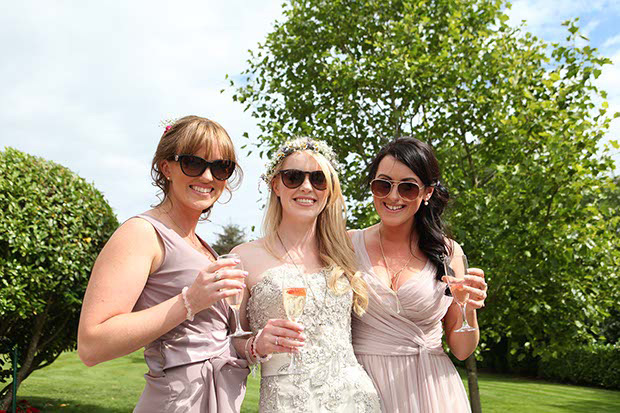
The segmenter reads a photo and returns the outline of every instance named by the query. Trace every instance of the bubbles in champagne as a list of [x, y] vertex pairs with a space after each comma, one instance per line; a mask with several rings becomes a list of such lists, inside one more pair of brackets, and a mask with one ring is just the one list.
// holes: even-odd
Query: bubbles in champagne
[[289, 320], [296, 322], [302, 314], [304, 309], [306, 298], [306, 288], [286, 288], [283, 292], [283, 303], [285, 311]]

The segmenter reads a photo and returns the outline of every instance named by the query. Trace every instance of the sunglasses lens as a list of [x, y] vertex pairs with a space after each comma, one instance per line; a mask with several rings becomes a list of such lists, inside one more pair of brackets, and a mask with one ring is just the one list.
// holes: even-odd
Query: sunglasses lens
[[282, 181], [287, 188], [293, 189], [299, 187], [303, 182], [305, 178], [305, 174], [299, 170], [287, 170], [281, 172]]
[[229, 178], [233, 173], [236, 166], [235, 162], [228, 160], [216, 160], [212, 162], [211, 168], [211, 172], [214, 177], [219, 180], [225, 180]]
[[398, 186], [398, 190], [399, 194], [403, 199], [412, 200], [416, 199], [419, 194], [419, 187], [413, 183], [401, 182]]
[[205, 171], [207, 166], [207, 162], [203, 159], [199, 157], [190, 155], [184, 155], [179, 157], [182, 171], [188, 176], [193, 177], [200, 176]]
[[373, 195], [381, 198], [389, 195], [392, 186], [391, 182], [385, 180], [377, 179], [371, 182], [370, 188]]
[[322, 171], [315, 171], [310, 173], [310, 181], [313, 187], [318, 190], [325, 190], [327, 187], [326, 177]]

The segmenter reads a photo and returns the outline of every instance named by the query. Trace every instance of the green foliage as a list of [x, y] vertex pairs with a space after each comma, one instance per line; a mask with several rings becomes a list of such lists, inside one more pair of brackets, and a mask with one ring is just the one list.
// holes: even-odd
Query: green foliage
[[[66, 168], [7, 147], [0, 155], [0, 336], [4, 336], [19, 347], [19, 376], [25, 378], [34, 370], [52, 363], [62, 351], [75, 348], [80, 308], [92, 266], [97, 255], [118, 224], [115, 215], [99, 191]], [[11, 373], [11, 364], [7, 348], [0, 351], [0, 382], [7, 382]]]
[[546, 379], [578, 384], [582, 384], [600, 386], [612, 389], [620, 389], [620, 345], [605, 344], [607, 345], [596, 344], [573, 347], [562, 353], [556, 358], [550, 358], [541, 363], [539, 367], [539, 375]]
[[244, 230], [239, 226], [235, 224], [228, 224], [222, 226], [222, 233], [217, 234], [217, 238], [216, 242], [212, 245], [213, 249], [220, 255], [229, 253], [231, 249], [240, 244], [246, 242], [246, 235]]
[[369, 200], [369, 191], [361, 183], [372, 156], [393, 136], [411, 135], [434, 145], [444, 172], [444, 181], [455, 199], [447, 216], [455, 238], [462, 244], [473, 265], [485, 269], [490, 287], [486, 308], [480, 312], [482, 354], [495, 350], [519, 360], [555, 355], [570, 343], [585, 343], [597, 339], [600, 325], [619, 298], [617, 270], [619, 261], [618, 217], [604, 201], [614, 184], [609, 177], [614, 162], [598, 147], [610, 124], [605, 95], [594, 83], [604, 65], [612, 63], [588, 45], [579, 48], [576, 41], [581, 36], [575, 22], [564, 22], [569, 34], [565, 43], [549, 44], [520, 29], [508, 26], [503, 0], [410, 0], [362, 1], [293, 0], [284, 8], [284, 18], [251, 55], [239, 86], [231, 81], [235, 96], [257, 120], [261, 133], [250, 140], [267, 157], [289, 135], [307, 134], [330, 143], [348, 167], [341, 173], [353, 227], [364, 227], [378, 220]]

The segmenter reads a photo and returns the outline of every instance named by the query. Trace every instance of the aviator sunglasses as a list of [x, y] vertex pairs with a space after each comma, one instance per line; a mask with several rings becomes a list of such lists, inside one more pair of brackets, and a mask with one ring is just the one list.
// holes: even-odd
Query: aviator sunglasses
[[309, 179], [312, 186], [317, 190], [325, 190], [327, 187], [326, 177], [322, 171], [304, 171], [296, 169], [287, 169], [279, 171], [283, 184], [288, 188], [293, 189], [298, 188], [304, 182], [306, 175], [309, 175]]
[[236, 166], [235, 162], [228, 160], [215, 160], [210, 162], [198, 156], [185, 154], [183, 154], [174, 156], [174, 161], [179, 162], [182, 172], [187, 176], [192, 177], [196, 177], [200, 176], [209, 168], [214, 178], [222, 181], [228, 179], [234, 171]]
[[393, 185], [397, 185], [397, 191], [400, 197], [405, 200], [410, 201], [417, 199], [421, 192], [421, 188], [417, 183], [408, 181], [392, 181], [378, 178], [371, 181], [370, 186], [372, 194], [378, 198], [385, 198], [391, 193]]

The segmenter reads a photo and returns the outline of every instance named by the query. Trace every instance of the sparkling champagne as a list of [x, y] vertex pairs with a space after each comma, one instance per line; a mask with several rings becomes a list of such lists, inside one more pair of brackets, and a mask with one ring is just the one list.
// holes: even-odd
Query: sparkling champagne
[[304, 309], [306, 298], [306, 288], [285, 288], [283, 292], [283, 303], [285, 311], [289, 320], [292, 321], [297, 322], [298, 318], [302, 315]]
[[463, 305], [466, 304], [469, 298], [469, 294], [465, 287], [465, 283], [463, 279], [459, 279], [451, 282], [449, 284], [452, 295], [459, 305]]

